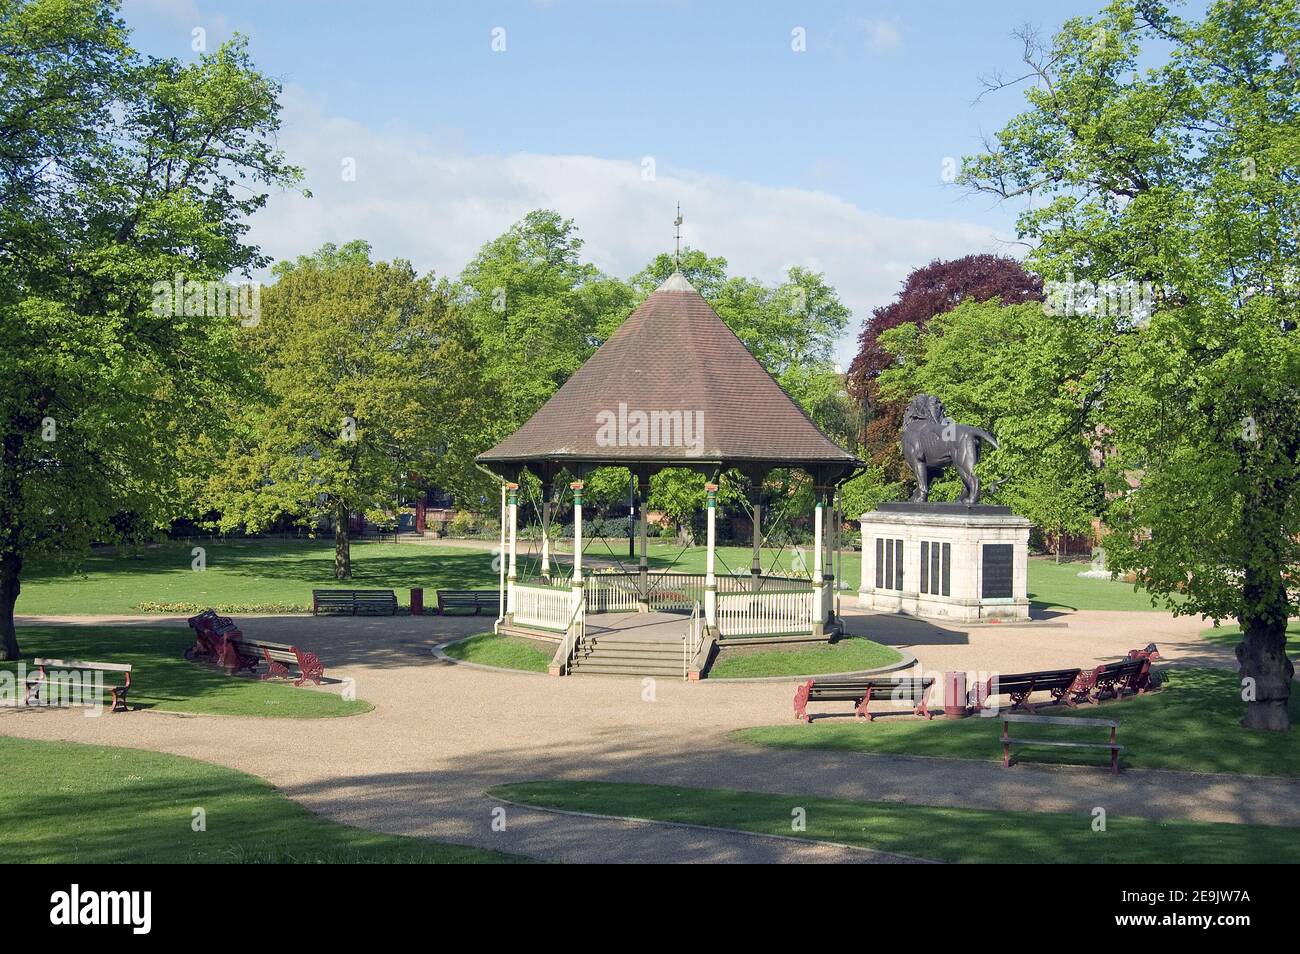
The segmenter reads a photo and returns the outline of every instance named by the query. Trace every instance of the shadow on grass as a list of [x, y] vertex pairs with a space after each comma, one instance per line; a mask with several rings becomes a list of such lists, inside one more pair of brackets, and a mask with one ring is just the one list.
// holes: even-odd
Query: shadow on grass
[[[380, 862], [443, 863], [498, 862], [518, 859], [478, 849], [366, 831], [320, 818], [252, 775], [176, 756], [131, 749], [0, 738], [0, 797], [6, 809], [6, 860], [11, 863], [272, 863]], [[193, 830], [200, 811], [204, 830]]]

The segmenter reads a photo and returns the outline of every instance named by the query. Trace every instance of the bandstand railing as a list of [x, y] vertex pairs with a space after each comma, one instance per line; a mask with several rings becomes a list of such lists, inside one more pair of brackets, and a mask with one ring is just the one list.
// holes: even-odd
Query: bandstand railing
[[515, 582], [514, 587], [514, 604], [511, 608], [514, 620], [518, 623], [555, 630], [563, 630], [569, 623], [573, 608], [573, 589], [567, 585], [548, 584], [535, 581], [531, 582]]
[[811, 633], [815, 594], [810, 586], [808, 589], [766, 589], [754, 592], [719, 593], [717, 599], [717, 621], [719, 636], [724, 637], [772, 635], [795, 635]]

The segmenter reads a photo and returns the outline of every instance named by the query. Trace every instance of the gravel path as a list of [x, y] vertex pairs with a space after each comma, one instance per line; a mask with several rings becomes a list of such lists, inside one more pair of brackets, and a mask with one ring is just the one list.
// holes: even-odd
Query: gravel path
[[[380, 831], [425, 836], [561, 861], [892, 861], [898, 858], [849, 848], [655, 824], [571, 816], [501, 805], [483, 793], [502, 782], [560, 778], [659, 783], [942, 805], [1079, 812], [1084, 825], [1097, 805], [1116, 815], [1300, 825], [1300, 781], [1130, 770], [1117, 778], [1099, 770], [1021, 766], [1007, 772], [998, 764], [766, 749], [741, 745], [727, 738], [734, 728], [788, 721], [794, 683], [650, 682], [628, 677], [578, 676], [564, 679], [452, 665], [432, 657], [432, 646], [491, 626], [475, 618], [320, 618], [283, 616], [240, 619], [245, 633], [311, 646], [326, 660], [330, 676], [353, 676], [359, 696], [375, 704], [375, 711], [356, 717], [305, 721], [182, 715], [148, 711], [91, 719], [71, 710], [0, 710], [0, 734], [136, 747], [194, 757], [256, 774], [325, 817]], [[1232, 653], [1197, 638], [1205, 622], [1155, 613], [1078, 612], [1045, 625], [954, 627], [849, 612], [850, 629], [915, 653], [925, 670], [982, 670], [1095, 664], [1153, 640], [1170, 661], [1232, 668]], [[505, 830], [493, 831], [494, 809], [505, 810]], [[129, 624], [130, 618], [74, 621]]]

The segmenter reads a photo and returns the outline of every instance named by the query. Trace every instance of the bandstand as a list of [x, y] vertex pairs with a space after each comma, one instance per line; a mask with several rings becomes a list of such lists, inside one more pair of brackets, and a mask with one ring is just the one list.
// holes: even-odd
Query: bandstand
[[[520, 429], [476, 459], [503, 480], [502, 612], [497, 630], [556, 643], [550, 673], [605, 672], [700, 678], [718, 645], [831, 639], [838, 632], [837, 599], [841, 526], [837, 490], [862, 464], [821, 432], [765, 370], [680, 272], [674, 272]], [[707, 530], [705, 573], [650, 569], [647, 554], [646, 500], [652, 475], [665, 468], [689, 468], [705, 483]], [[635, 480], [638, 556], [636, 567], [592, 570], [584, 566], [583, 479], [600, 467], [626, 467]], [[800, 469], [810, 477], [813, 490], [813, 543], [808, 576], [763, 572], [762, 555], [764, 505], [760, 492], [766, 475], [774, 469]], [[751, 564], [743, 575], [717, 572], [717, 480], [729, 469], [744, 475], [754, 528]], [[526, 471], [540, 482], [541, 549], [534, 573], [523, 573], [519, 556], [520, 483]], [[572, 571], [554, 559], [551, 518], [570, 493], [574, 517]]]

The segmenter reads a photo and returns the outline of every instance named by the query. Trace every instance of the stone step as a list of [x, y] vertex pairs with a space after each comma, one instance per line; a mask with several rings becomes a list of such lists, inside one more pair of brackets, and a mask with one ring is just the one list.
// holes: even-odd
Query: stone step
[[650, 667], [643, 665], [623, 665], [615, 663], [589, 663], [574, 665], [573, 674], [610, 674], [659, 677], [681, 679], [684, 671], [680, 663], [675, 667]]

